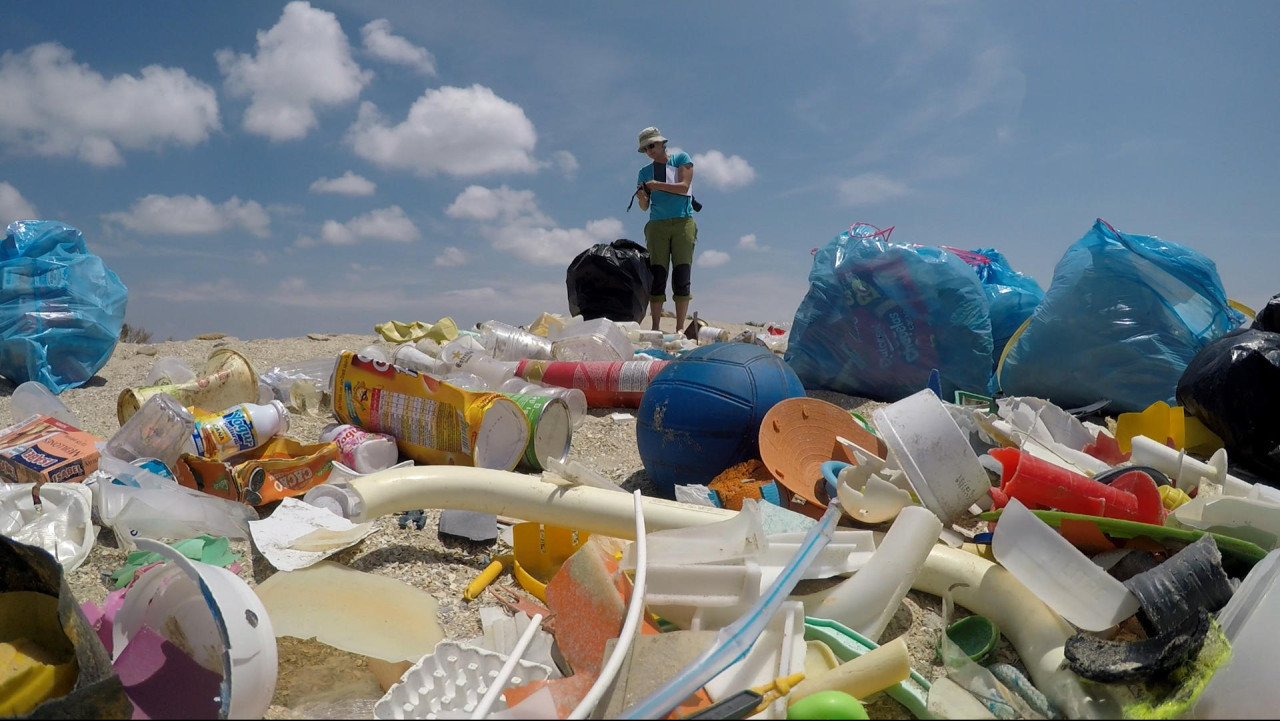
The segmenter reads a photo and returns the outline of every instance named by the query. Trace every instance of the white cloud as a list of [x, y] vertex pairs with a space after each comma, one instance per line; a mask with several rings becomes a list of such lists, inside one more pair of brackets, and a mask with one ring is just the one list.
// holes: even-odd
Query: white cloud
[[745, 159], [735, 155], [726, 157], [719, 151], [713, 150], [706, 153], [692, 156], [695, 172], [695, 179], [700, 182], [704, 181], [713, 187], [726, 190], [744, 186], [754, 181], [755, 172]]
[[712, 268], [724, 265], [730, 261], [731, 256], [726, 252], [715, 250], [708, 250], [699, 253], [696, 263], [698, 267]]
[[128, 210], [103, 214], [104, 221], [139, 233], [151, 235], [208, 235], [238, 228], [260, 238], [269, 236], [270, 214], [256, 201], [245, 202], [234, 196], [222, 204], [216, 204], [199, 195], [168, 196], [152, 194], [140, 199]]
[[873, 172], [868, 172], [845, 180], [839, 183], [838, 190], [842, 202], [851, 205], [868, 205], [887, 201], [910, 194], [911, 190], [906, 184], [893, 180], [882, 174]]
[[538, 208], [533, 191], [525, 190], [519, 191], [511, 189], [504, 185], [496, 189], [491, 189], [476, 185], [467, 187], [446, 210], [446, 215], [454, 218], [487, 221], [502, 218], [508, 221], [522, 219], [525, 224], [551, 225], [550, 219], [545, 217]]
[[464, 265], [467, 261], [467, 256], [462, 250], [456, 247], [451, 246], [445, 248], [440, 255], [435, 258], [434, 264], [438, 266], [443, 266], [447, 267]]
[[494, 249], [536, 265], [565, 265], [585, 249], [598, 243], [611, 241], [622, 236], [623, 227], [621, 222], [613, 218], [588, 221], [582, 229], [561, 229], [538, 208], [534, 192], [526, 190], [518, 191], [502, 186], [495, 190], [474, 185], [465, 189], [445, 211], [450, 217], [476, 221], [480, 224], [480, 231]]
[[411, 107], [404, 122], [389, 125], [372, 103], [363, 103], [357, 120], [348, 133], [348, 141], [357, 155], [385, 169], [407, 170], [425, 176], [443, 173], [461, 176], [471, 176], [489, 173], [534, 172], [538, 166], [531, 154], [537, 138], [535, 129], [520, 107], [497, 96], [490, 88], [474, 85], [468, 88], [448, 87], [426, 91]]
[[332, 193], [353, 196], [370, 196], [376, 191], [376, 184], [359, 175], [355, 174], [351, 171], [347, 171], [341, 177], [332, 179], [323, 177], [316, 180], [310, 185], [309, 190], [316, 193]]
[[575, 174], [579, 167], [579, 163], [574, 155], [568, 151], [561, 150], [552, 154], [553, 161], [560, 170], [567, 176], [571, 176]]
[[756, 234], [747, 234], [740, 237], [737, 244], [737, 248], [753, 252], [768, 250], [767, 246], [760, 246]]
[[13, 221], [39, 219], [35, 206], [25, 199], [17, 189], [8, 182], [0, 181], [0, 228], [4, 227]]
[[143, 68], [138, 76], [123, 74], [107, 79], [87, 65], [74, 63], [71, 50], [52, 42], [32, 46], [19, 53], [5, 52], [0, 59], [0, 140], [16, 153], [50, 157], [74, 157], [97, 167], [117, 166], [124, 162], [121, 150], [154, 150], [169, 145], [192, 146], [207, 140], [211, 131], [220, 129], [216, 92], [208, 85], [188, 76], [184, 70], [151, 65]]
[[308, 2], [296, 0], [286, 5], [279, 21], [270, 30], [257, 32], [257, 55], [238, 54], [229, 48], [218, 50], [215, 55], [220, 71], [224, 74], [226, 90], [234, 96], [252, 98], [243, 120], [245, 130], [278, 141], [301, 138], [318, 125], [315, 106], [338, 105], [355, 100], [363, 88], [372, 78], [372, 73], [362, 70], [351, 57], [349, 43], [333, 13], [312, 8]]
[[311, 247], [318, 244], [337, 245], [351, 245], [368, 240], [377, 240], [402, 243], [412, 242], [420, 237], [420, 231], [399, 206], [392, 206], [387, 208], [375, 210], [353, 218], [345, 223], [334, 220], [326, 220], [322, 225], [319, 239], [302, 236], [294, 243], [294, 247]]
[[621, 221], [611, 218], [588, 221], [583, 228], [568, 229], [509, 225], [491, 230], [488, 234], [493, 247], [536, 265], [555, 265], [566, 266], [573, 258], [584, 250], [598, 243], [611, 241], [621, 236], [623, 229]]
[[431, 53], [424, 48], [412, 44], [405, 38], [391, 34], [391, 23], [386, 19], [377, 19], [365, 25], [361, 30], [364, 50], [371, 55], [387, 62], [409, 66], [430, 77], [436, 75], [435, 60]]

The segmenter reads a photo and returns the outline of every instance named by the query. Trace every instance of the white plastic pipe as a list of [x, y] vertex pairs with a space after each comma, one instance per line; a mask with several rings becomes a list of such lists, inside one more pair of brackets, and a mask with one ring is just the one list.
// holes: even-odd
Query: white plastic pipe
[[1006, 569], [973, 553], [936, 543], [931, 550], [914, 584], [914, 589], [942, 597], [956, 584], [968, 584], [951, 592], [955, 601], [974, 613], [992, 619], [1014, 646], [1037, 688], [1068, 718], [1119, 718], [1122, 711], [1112, 698], [1089, 695], [1077, 675], [1065, 666], [1063, 648], [1067, 639], [1076, 633], [1075, 629], [1029, 590]]
[[[631, 498], [624, 494], [591, 487], [553, 484], [537, 477], [507, 471], [458, 466], [434, 465], [390, 469], [351, 480], [350, 489], [361, 499], [361, 507], [352, 521], [363, 522], [401, 511], [429, 508], [465, 510], [492, 513], [626, 539], [634, 539], [634, 515]], [[651, 530], [663, 530], [708, 524], [734, 517], [735, 511], [645, 497], [643, 503], [646, 522]]]
[[942, 523], [933, 512], [920, 506], [911, 506], [902, 510], [865, 565], [823, 598], [813, 609], [805, 609], [809, 615], [838, 621], [873, 641], [877, 641], [899, 606], [942, 531]]
[[633, 493], [634, 504], [636, 561], [636, 572], [626, 617], [618, 639], [610, 656], [589, 691], [569, 715], [569, 719], [585, 719], [593, 712], [603, 694], [613, 683], [628, 653], [636, 635], [645, 605], [644, 600], [647, 577], [647, 548], [645, 522], [641, 492], [637, 489]]
[[543, 614], [535, 614], [531, 620], [529, 625], [519, 639], [496, 677], [492, 681], [490, 686], [472, 714], [471, 719], [485, 719], [499, 696], [502, 694], [508, 681], [540, 627], [543, 618]]

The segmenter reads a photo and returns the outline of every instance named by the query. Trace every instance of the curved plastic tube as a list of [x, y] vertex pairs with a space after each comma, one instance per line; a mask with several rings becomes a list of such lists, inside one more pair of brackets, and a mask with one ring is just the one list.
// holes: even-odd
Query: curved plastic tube
[[830, 540], [843, 512], [838, 501], [832, 501], [819, 522], [808, 531], [796, 554], [774, 583], [742, 617], [720, 630], [710, 647], [665, 683], [622, 713], [618, 718], [631, 719], [663, 718], [688, 697], [747, 653], [802, 577], [804, 572]]
[[943, 597], [954, 584], [968, 584], [951, 592], [956, 602], [974, 613], [992, 619], [1014, 646], [1036, 685], [1054, 705], [1070, 718], [1118, 718], [1122, 711], [1112, 698], [1090, 696], [1081, 683], [1081, 679], [1064, 665], [1064, 646], [1067, 639], [1076, 633], [1075, 629], [1037, 597], [1004, 568], [973, 553], [936, 543], [932, 549], [913, 585], [914, 589]]
[[876, 642], [892, 618], [942, 531], [942, 523], [932, 511], [919, 506], [910, 506], [901, 511], [891, 527], [878, 544], [875, 552], [863, 567], [824, 597], [817, 605], [806, 609], [808, 615], [837, 621]]
[[[626, 494], [586, 486], [558, 485], [537, 477], [506, 471], [459, 466], [435, 465], [391, 469], [353, 479], [349, 487], [361, 500], [359, 511], [350, 521], [362, 522], [400, 511], [429, 508], [466, 510], [503, 515], [632, 540], [635, 532], [632, 502]], [[662, 530], [714, 523], [735, 516], [735, 511], [646, 497], [643, 501], [645, 518], [650, 530]]]
[[543, 614], [535, 614], [514, 647], [498, 674], [491, 682], [489, 688], [478, 704], [472, 714], [471, 719], [486, 719], [492, 707], [505, 688], [508, 681], [532, 640], [541, 626]]
[[647, 577], [647, 548], [645, 522], [641, 492], [636, 489], [633, 493], [635, 523], [636, 573], [624, 625], [612, 653], [589, 691], [569, 715], [568, 719], [585, 719], [592, 713], [600, 699], [613, 682], [633, 643], [644, 609], [644, 599]]

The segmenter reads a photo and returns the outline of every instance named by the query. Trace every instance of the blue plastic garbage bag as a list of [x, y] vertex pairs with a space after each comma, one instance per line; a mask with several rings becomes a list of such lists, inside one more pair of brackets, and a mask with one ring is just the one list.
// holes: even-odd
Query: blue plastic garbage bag
[[126, 308], [127, 288], [99, 257], [88, 252], [80, 231], [57, 221], [37, 220], [11, 222], [0, 245], [0, 375], [17, 384], [36, 379], [56, 394], [88, 381], [109, 359], [120, 334]]
[[1003, 255], [995, 249], [983, 248], [971, 251], [947, 248], [967, 262], [977, 274], [987, 298], [993, 341], [993, 371], [1006, 345], [1020, 326], [1029, 318], [1044, 296], [1044, 291], [1034, 278], [1014, 270]]
[[856, 224], [816, 252], [809, 277], [810, 288], [796, 312], [785, 357], [806, 388], [821, 388], [879, 400], [896, 401], [926, 387], [932, 368], [939, 371], [943, 398], [953, 398], [956, 389], [985, 394], [992, 375], [992, 334], [986, 296], [977, 274], [953, 252], [941, 248], [888, 242], [892, 227], [883, 231], [865, 224]]
[[1198, 350], [1245, 322], [1244, 315], [1230, 307], [1214, 262], [1195, 250], [1154, 237], [1121, 233], [1099, 218], [1090, 231], [1068, 249], [1057, 265], [1048, 290], [1023, 331], [1012, 342], [997, 372], [997, 384], [1004, 394], [1043, 397], [1064, 408], [1082, 407], [1107, 399], [1106, 413], [1140, 412], [1158, 400], [1174, 404], [1178, 380]]

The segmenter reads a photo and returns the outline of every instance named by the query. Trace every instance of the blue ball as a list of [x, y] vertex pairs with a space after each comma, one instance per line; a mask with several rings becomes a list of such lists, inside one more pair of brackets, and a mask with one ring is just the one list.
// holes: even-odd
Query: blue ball
[[779, 356], [759, 345], [735, 342], [710, 344], [695, 349], [664, 367], [653, 379], [643, 395], [637, 414], [637, 443], [641, 460], [649, 477], [661, 491], [670, 496], [676, 485], [707, 484], [728, 467], [758, 457], [759, 428], [765, 414], [777, 403], [789, 398], [806, 396], [804, 386], [790, 366]]

